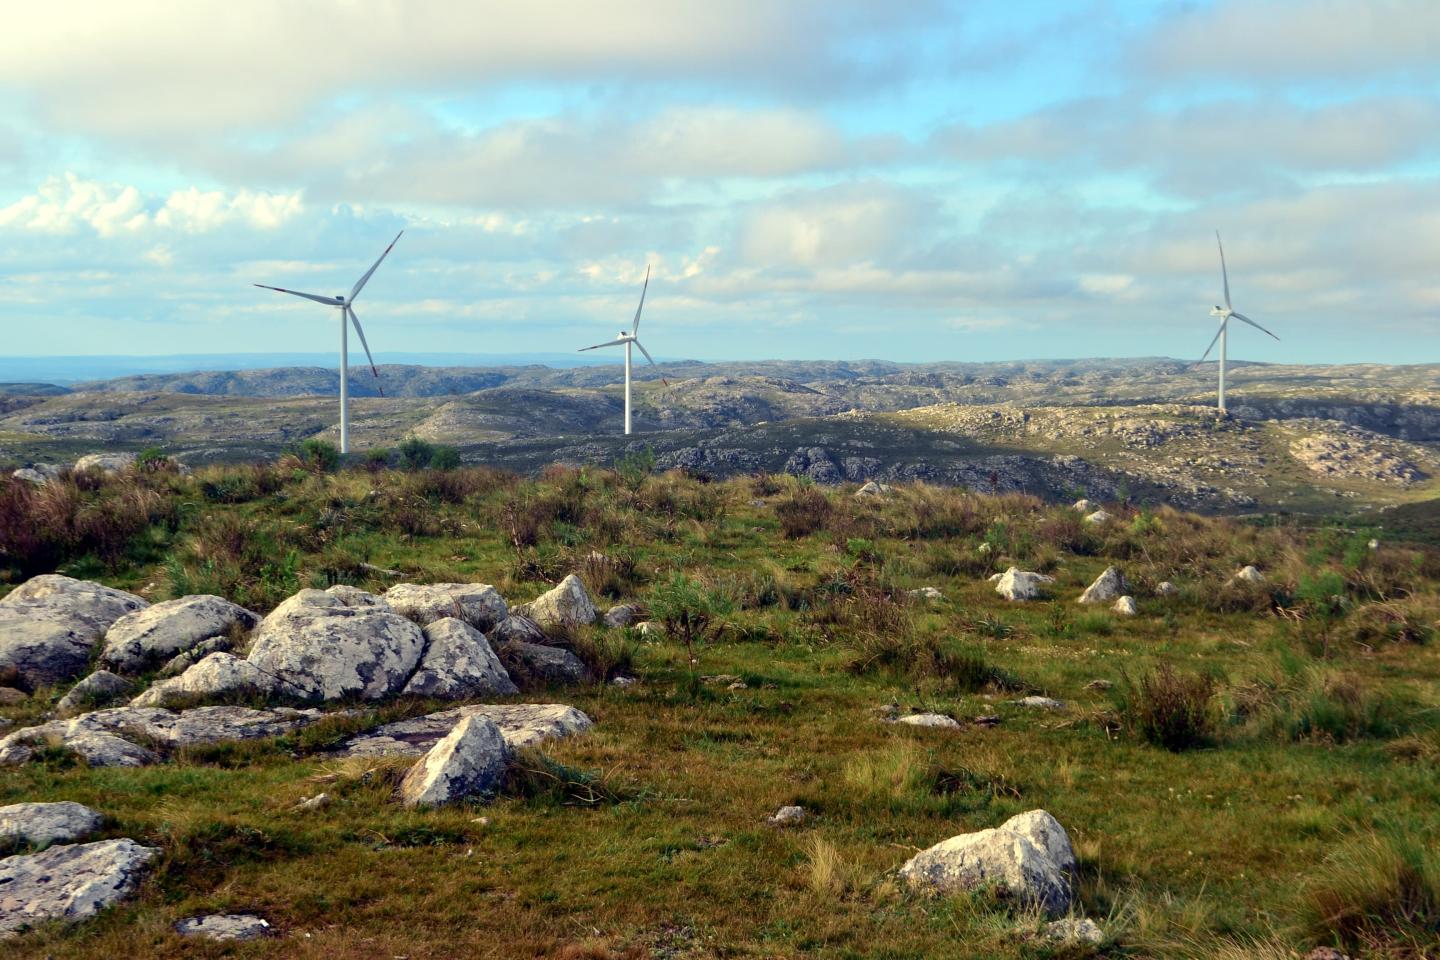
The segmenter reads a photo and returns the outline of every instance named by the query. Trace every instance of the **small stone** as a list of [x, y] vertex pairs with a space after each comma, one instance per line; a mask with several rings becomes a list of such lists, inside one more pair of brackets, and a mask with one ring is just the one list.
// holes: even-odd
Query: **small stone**
[[1102, 509], [1093, 512], [1083, 517], [1084, 522], [1090, 524], [1102, 524], [1112, 519], [1112, 515]]
[[655, 622], [646, 620], [637, 623], [634, 628], [642, 638], [655, 639], [661, 639], [664, 635], [664, 627]]
[[1055, 711], [1062, 710], [1066, 707], [1064, 702], [1056, 699], [1032, 694], [1014, 702], [1028, 708]]
[[238, 941], [255, 939], [267, 935], [270, 931], [270, 925], [262, 918], [247, 914], [219, 914], [187, 918], [175, 924], [175, 931], [182, 936], [193, 936], [216, 941]]
[[1096, 945], [1104, 941], [1104, 932], [1094, 921], [1087, 918], [1064, 918], [1048, 923], [1042, 930], [1047, 939]]
[[1097, 509], [1097, 505], [1090, 500], [1081, 498], [1072, 505], [1071, 509], [1082, 514], [1088, 514]]
[[748, 685], [743, 681], [738, 680], [727, 685], [727, 690], [734, 691], [738, 691], [748, 689]]
[[899, 717], [894, 722], [911, 726], [927, 728], [948, 729], [958, 729], [961, 725], [952, 717], [937, 713], [917, 713]]
[[1032, 572], [1026, 572], [1012, 566], [1005, 573], [995, 575], [990, 578], [996, 585], [995, 589], [997, 593], [1009, 600], [1022, 601], [1034, 599], [1039, 596], [1041, 585], [1054, 582], [1053, 577]]
[[330, 804], [330, 798], [328, 793], [322, 792], [312, 797], [304, 798], [292, 807], [293, 811], [306, 812], [320, 809]]
[[1115, 601], [1111, 608], [1114, 613], [1123, 616], [1135, 616], [1137, 613], [1137, 607], [1133, 596], [1122, 596]]
[[1086, 604], [1111, 602], [1126, 592], [1128, 588], [1125, 576], [1120, 568], [1112, 565], [1107, 567], [1086, 589], [1079, 598], [1078, 603]]
[[791, 827], [801, 825], [806, 818], [806, 812], [802, 807], [794, 805], [787, 805], [780, 808], [772, 815], [768, 817], [766, 822], [776, 827]]
[[988, 728], [997, 726], [1002, 722], [1002, 718], [998, 715], [990, 714], [976, 715], [972, 720], [975, 725]]
[[992, 551], [992, 545], [988, 542], [981, 542], [976, 548], [976, 554], [984, 556], [989, 555]]
[[859, 497], [878, 497], [887, 495], [893, 491], [890, 486], [872, 480], [867, 482], [857, 490], [854, 496]]
[[637, 608], [628, 604], [621, 604], [610, 607], [603, 619], [604, 625], [611, 628], [622, 628], [630, 625], [634, 620], [637, 614]]
[[1234, 575], [1233, 580], [1246, 583], [1258, 584], [1265, 582], [1265, 577], [1257, 568], [1252, 565], [1247, 565], [1242, 568]]
[[418, 762], [413, 766], [400, 785], [399, 794], [405, 806], [435, 806], [450, 803], [468, 796], [493, 794], [499, 790], [511, 752], [495, 722], [478, 716], [466, 716]]
[[1094, 679], [1085, 685], [1085, 689], [1100, 691], [1105, 691], [1113, 688], [1113, 682], [1107, 679]]
[[918, 599], [929, 601], [939, 601], [944, 599], [943, 593], [939, 589], [932, 586], [927, 586], [916, 589], [907, 591], [908, 596]]
[[1175, 584], [1169, 581], [1163, 581], [1156, 585], [1155, 592], [1157, 596], [1166, 597], [1172, 596], [1178, 593], [1178, 589]]
[[620, 687], [628, 687], [636, 685], [639, 682], [636, 678], [628, 676], [616, 676], [611, 681], [613, 685]]

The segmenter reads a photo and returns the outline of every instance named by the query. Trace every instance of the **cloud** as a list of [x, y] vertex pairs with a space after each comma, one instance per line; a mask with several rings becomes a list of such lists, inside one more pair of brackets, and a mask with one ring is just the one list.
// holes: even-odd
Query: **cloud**
[[0, 208], [0, 227], [43, 233], [66, 234], [87, 226], [104, 239], [150, 229], [191, 233], [209, 232], [236, 223], [263, 230], [278, 228], [300, 212], [303, 207], [300, 196], [242, 191], [230, 195], [220, 191], [201, 191], [193, 187], [173, 192], [161, 203], [145, 197], [135, 186], [97, 182], [68, 173], [47, 179], [34, 193]]
[[834, 266], [895, 259], [898, 252], [913, 250], [916, 239], [930, 236], [938, 210], [935, 198], [873, 179], [819, 190], [793, 192], [778, 200], [757, 205], [743, 214], [738, 229], [737, 245], [740, 258], [749, 265], [778, 268]]

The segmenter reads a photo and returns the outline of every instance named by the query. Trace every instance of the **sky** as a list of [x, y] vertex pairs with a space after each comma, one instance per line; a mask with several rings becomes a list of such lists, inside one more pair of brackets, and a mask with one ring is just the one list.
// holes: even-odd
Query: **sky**
[[262, 283], [330, 295], [346, 292], [398, 232], [405, 234], [355, 304], [375, 353], [556, 353], [603, 341], [630, 321], [647, 266], [652, 270], [641, 339], [657, 357], [719, 360], [872, 358], [913, 361], [1162, 355], [1197, 359], [1216, 330], [1208, 309], [1222, 299], [1215, 230], [1223, 234], [1235, 307], [1280, 336], [1280, 342], [1246, 327], [1231, 335], [1231, 357], [1267, 362], [1434, 362], [1440, 343], [1440, 4], [1432, 0], [1275, 0], [1158, 2], [866, 0], [187, 1], [0, 0], [0, 347], [11, 356], [335, 351], [339, 311], [251, 286]]

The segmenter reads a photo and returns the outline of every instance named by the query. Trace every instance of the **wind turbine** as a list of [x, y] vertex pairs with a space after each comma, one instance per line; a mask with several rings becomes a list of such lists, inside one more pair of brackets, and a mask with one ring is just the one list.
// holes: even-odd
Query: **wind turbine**
[[341, 295], [329, 296], [311, 294], [260, 284], [253, 284], [258, 287], [292, 295], [339, 308], [341, 313], [340, 350], [340, 452], [346, 455], [349, 451], [348, 337], [347, 319], [352, 323], [365, 351], [382, 397], [384, 387], [379, 385], [379, 376], [368, 347], [363, 330], [352, 306], [354, 300], [402, 235], [402, 230], [376, 261], [353, 286], [348, 296]]
[[1226, 398], [1226, 374], [1228, 321], [1233, 317], [1260, 330], [1278, 341], [1280, 338], [1251, 319], [1233, 310], [1231, 300], [1222, 242], [1217, 230], [1216, 235], [1222, 269], [1222, 278], [1224, 293], [1224, 307], [1215, 305], [1209, 315], [1220, 318], [1219, 330], [1202, 357], [1200, 363], [1204, 362], [1219, 342], [1218, 367], [1218, 412], [1222, 417], [1227, 415]]
[[[630, 332], [620, 331], [614, 340], [580, 349], [579, 353], [604, 347], [623, 345], [625, 349], [624, 368], [624, 435], [632, 434], [632, 347], [638, 347], [652, 366], [658, 366], [637, 338], [639, 324], [651, 268], [647, 265], [646, 275], [639, 304], [636, 311]], [[668, 388], [668, 382], [662, 377], [662, 382]]]

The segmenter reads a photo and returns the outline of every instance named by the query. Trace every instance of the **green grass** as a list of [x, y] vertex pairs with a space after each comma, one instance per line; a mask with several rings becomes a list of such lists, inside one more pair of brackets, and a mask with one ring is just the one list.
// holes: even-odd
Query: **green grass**
[[[1434, 556], [1398, 547], [1347, 560], [1344, 540], [1157, 511], [1144, 523], [1074, 533], [1065, 511], [1031, 500], [907, 486], [879, 503], [833, 491], [824, 527], [786, 539], [771, 507], [750, 504], [762, 486], [770, 500], [796, 492], [791, 478], [706, 484], [667, 474], [629, 485], [606, 471], [551, 471], [537, 480], [467, 470], [448, 481], [400, 472], [316, 474], [282, 466], [248, 498], [207, 499], [200, 491], [230, 474], [133, 480], [188, 505], [154, 545], [119, 552], [109, 564], [67, 556], [61, 569], [89, 562], [104, 580], [158, 597], [203, 583], [266, 609], [295, 586], [348, 578], [377, 591], [387, 584], [355, 563], [400, 569], [408, 579], [491, 581], [514, 603], [533, 597], [595, 550], [629, 563], [590, 571], [632, 601], [705, 596], [711, 618], [691, 646], [596, 629], [569, 638], [588, 657], [623, 666], [642, 683], [528, 694], [575, 704], [597, 721], [590, 735], [545, 745], [495, 803], [410, 812], [390, 799], [404, 762], [328, 760], [322, 751], [361, 723], [345, 719], [275, 743], [190, 751], [168, 766], [94, 771], [57, 758], [0, 775], [0, 801], [73, 799], [106, 813], [105, 833], [161, 845], [164, 859], [136, 899], [85, 925], [38, 930], [6, 946], [6, 957], [213, 956], [326, 957], [1075, 957], [1087, 952], [1026, 938], [1036, 923], [981, 895], [932, 901], [905, 893], [893, 873], [917, 849], [1039, 806], [1069, 829], [1080, 856], [1079, 911], [1106, 925], [1109, 956], [1277, 956], [1335, 943], [1358, 957], [1432, 957], [1440, 785], [1440, 645], [1399, 639], [1355, 643], [1338, 623], [1329, 660], [1287, 615], [1300, 577], [1333, 568], [1356, 591], [1393, 580], [1412, 619], [1433, 623], [1440, 611]], [[1162, 663], [1214, 682], [1208, 737], [1176, 752], [1146, 742], [1093, 680], [1143, 679]], [[184, 943], [170, 931], [178, 918], [212, 911], [258, 911], [279, 930], [277, 938], [233, 947]], [[1055, 601], [1007, 604], [970, 559], [987, 535], [999, 545], [994, 563], [1051, 570]], [[1140, 615], [1128, 619], [1075, 606], [1073, 597], [1110, 562], [1121, 563], [1139, 595]], [[958, 716], [999, 715], [1000, 724], [937, 732], [881, 723], [879, 709], [889, 704]], [[1267, 571], [1265, 591], [1236, 599], [1214, 588], [1247, 561]], [[779, 831], [763, 820], [789, 802], [811, 812], [803, 828]], [[1066, 700], [1064, 712], [1032, 711], [1010, 702], [1031, 691]], [[0, 713], [30, 723], [57, 690]], [[911, 602], [905, 590], [938, 586], [944, 601]], [[1162, 578], [1183, 588], [1172, 601], [1146, 594]], [[294, 805], [324, 790], [331, 805], [302, 813]], [[743, 690], [697, 679], [722, 673], [742, 677]], [[386, 706], [375, 720], [424, 708], [423, 704]]]

